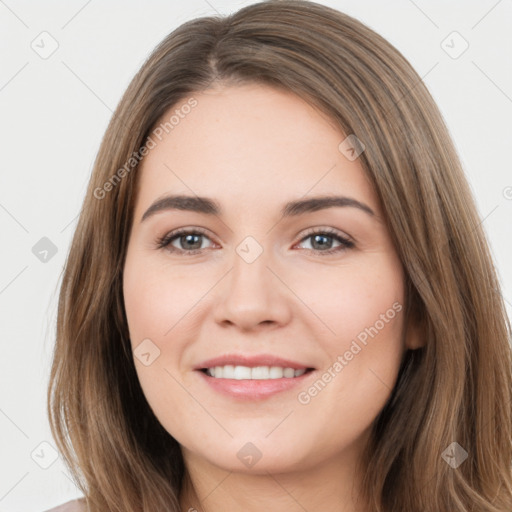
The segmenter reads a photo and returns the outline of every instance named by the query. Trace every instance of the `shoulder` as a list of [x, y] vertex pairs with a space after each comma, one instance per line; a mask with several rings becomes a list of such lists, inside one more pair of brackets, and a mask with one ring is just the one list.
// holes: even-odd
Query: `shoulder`
[[86, 504], [84, 498], [81, 498], [69, 501], [56, 507], [43, 512], [86, 512]]

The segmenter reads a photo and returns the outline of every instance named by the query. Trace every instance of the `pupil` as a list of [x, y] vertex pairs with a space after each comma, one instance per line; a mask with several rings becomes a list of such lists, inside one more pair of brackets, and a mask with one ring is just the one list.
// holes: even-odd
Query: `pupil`
[[[317, 248], [319, 247], [316, 247], [317, 241], [318, 239], [322, 239], [325, 240], [331, 237], [327, 237], [323, 235], [315, 235], [313, 238], [313, 248]], [[326, 247], [326, 244], [321, 245], [320, 243], [319, 248], [325, 247]]]
[[[182, 241], [183, 239], [186, 240], [188, 242], [192, 240], [193, 238], [200, 239], [198, 238], [202, 235], [190, 235], [190, 234], [182, 237]], [[190, 247], [190, 245], [189, 244], [189, 248], [195, 249], [196, 248], [200, 248], [201, 244], [199, 241], [199, 246], [197, 247]], [[197, 244], [198, 242], [196, 241], [195, 243]]]

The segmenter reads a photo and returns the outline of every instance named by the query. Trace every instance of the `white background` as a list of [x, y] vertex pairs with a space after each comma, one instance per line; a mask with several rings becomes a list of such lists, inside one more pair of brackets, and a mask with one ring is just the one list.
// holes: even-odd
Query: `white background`
[[[55, 329], [56, 307], [60, 277], [98, 146], [112, 113], [126, 87], [150, 51], [172, 30], [189, 19], [207, 15], [230, 13], [253, 1], [205, 0], [157, 1], [31, 1], [0, 0], [0, 138], [1, 142], [0, 183], [0, 316], [1, 353], [0, 358], [0, 512], [39, 512], [80, 495], [66, 473], [60, 457], [45, 470], [36, 463], [51, 463], [51, 448], [41, 442], [53, 443], [46, 416], [46, 391]], [[512, 310], [512, 229], [512, 176], [509, 151], [512, 143], [512, 2], [506, 0], [438, 1], [414, 0], [377, 1], [331, 0], [320, 2], [352, 15], [388, 39], [409, 60], [429, 88], [448, 125], [473, 190], [503, 285], [509, 315]], [[457, 60], [450, 57], [440, 44], [455, 30], [469, 43], [469, 47]], [[42, 59], [30, 45], [45, 30], [58, 42], [58, 49], [48, 59]], [[57, 246], [57, 254], [44, 263], [32, 253], [32, 248], [42, 237], [47, 237]]]

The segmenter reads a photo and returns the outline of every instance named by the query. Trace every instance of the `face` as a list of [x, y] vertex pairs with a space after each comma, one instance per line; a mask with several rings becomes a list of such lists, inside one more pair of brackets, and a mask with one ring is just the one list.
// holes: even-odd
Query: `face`
[[[145, 397], [161, 424], [180, 444], [185, 456], [237, 472], [289, 471], [323, 463], [360, 449], [371, 425], [388, 398], [395, 383], [403, 351], [415, 345], [404, 324], [404, 275], [375, 193], [360, 164], [340, 143], [346, 138], [329, 119], [295, 95], [257, 84], [232, 87], [218, 87], [192, 96], [170, 110], [163, 121], [168, 120], [177, 108], [181, 114], [172, 129], [160, 130], [143, 162], [124, 271], [124, 299], [136, 369]], [[150, 207], [169, 195], [191, 197], [189, 202], [161, 204], [149, 211]], [[207, 366], [222, 367], [222, 374], [209, 375], [200, 370]], [[343, 199], [315, 204], [307, 201], [326, 197]], [[199, 208], [197, 197], [208, 198], [214, 203]]]

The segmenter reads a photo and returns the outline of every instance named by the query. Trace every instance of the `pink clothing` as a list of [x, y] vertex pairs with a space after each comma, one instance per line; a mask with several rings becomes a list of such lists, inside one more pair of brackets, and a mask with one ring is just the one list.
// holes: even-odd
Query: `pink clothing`
[[86, 512], [85, 498], [81, 498], [79, 499], [71, 500], [54, 508], [50, 509], [44, 512]]

